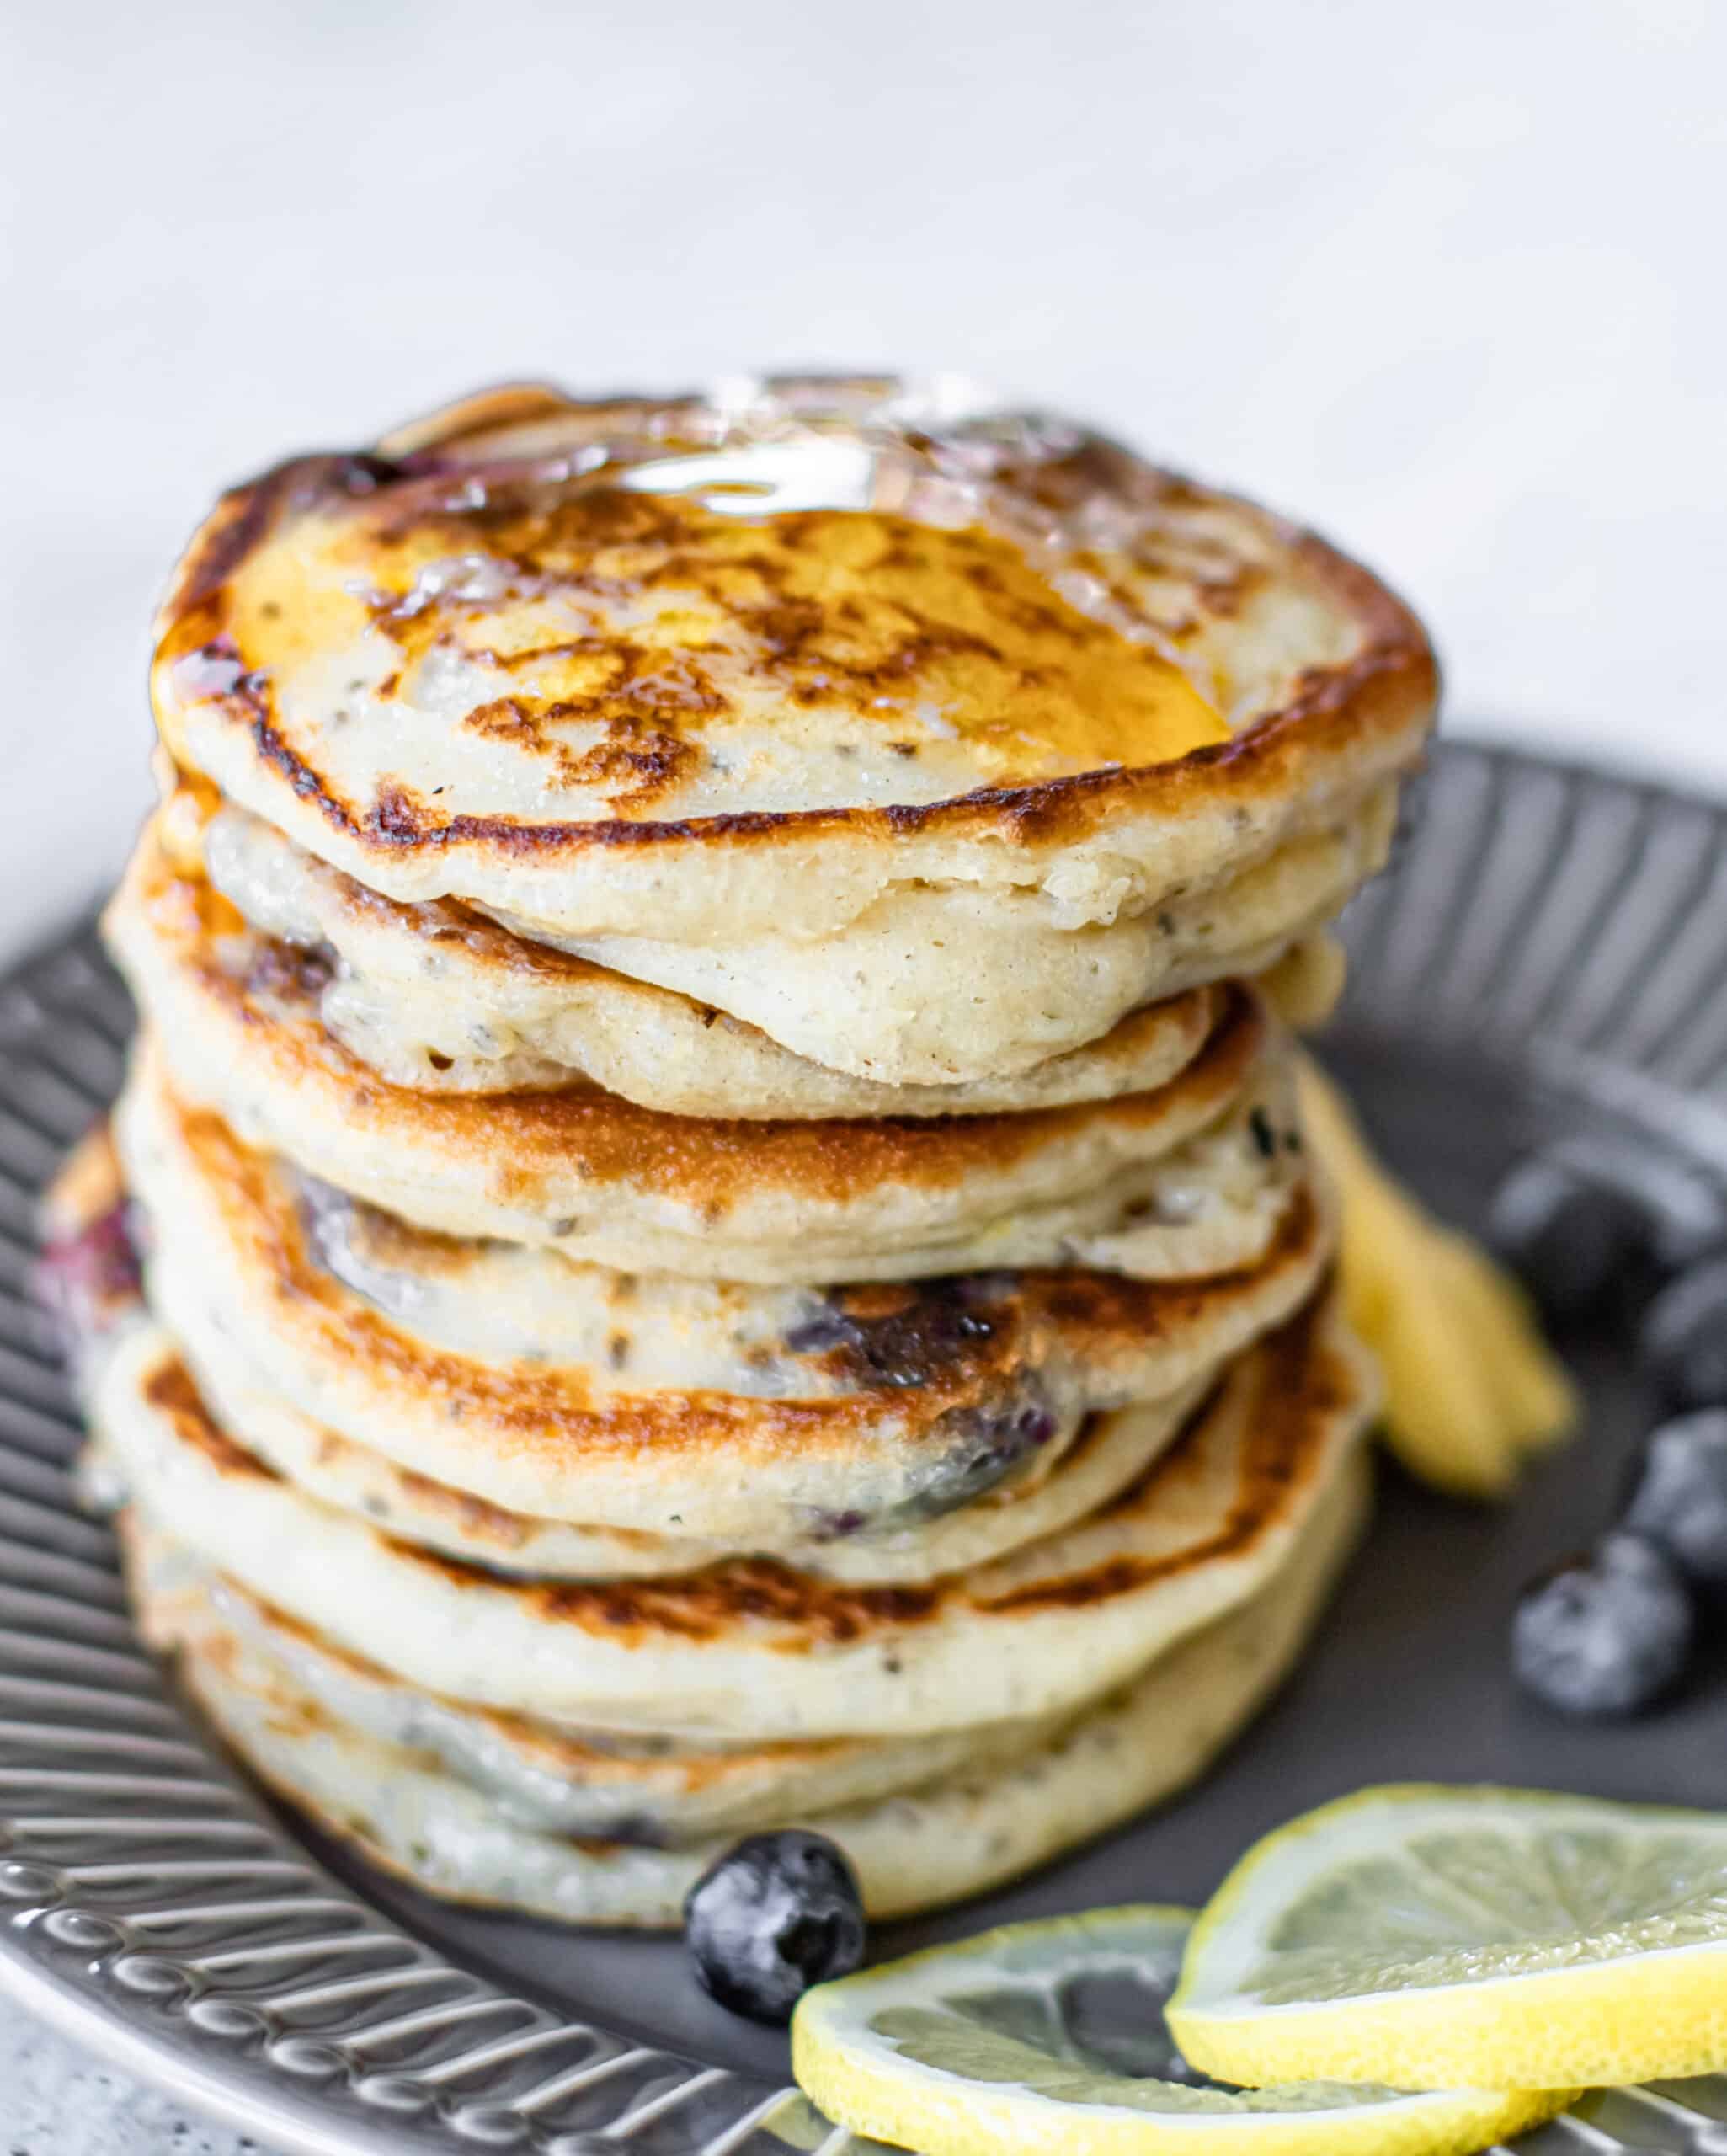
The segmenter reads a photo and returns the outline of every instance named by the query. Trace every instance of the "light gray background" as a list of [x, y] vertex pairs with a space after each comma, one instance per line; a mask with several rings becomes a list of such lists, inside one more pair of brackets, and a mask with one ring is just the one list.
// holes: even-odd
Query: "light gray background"
[[[617, 0], [604, 9], [495, 0], [225, 0], [225, 5], [0, 0], [0, 937], [14, 942], [63, 915], [116, 866], [144, 797], [143, 622], [165, 564], [216, 486], [290, 448], [347, 444], [481, 380], [531, 372], [589, 387], [668, 386], [760, 363], [955, 366], [1095, 418], [1159, 451], [1303, 514], [1389, 574], [1434, 622], [1460, 709], [1600, 759], [1661, 767], [1727, 791], [1719, 659], [1727, 579], [1726, 8], [1714, 0], [1181, 0], [1181, 3]], [[29, 2023], [0, 2025], [0, 2148], [94, 2156], [205, 2145]]]

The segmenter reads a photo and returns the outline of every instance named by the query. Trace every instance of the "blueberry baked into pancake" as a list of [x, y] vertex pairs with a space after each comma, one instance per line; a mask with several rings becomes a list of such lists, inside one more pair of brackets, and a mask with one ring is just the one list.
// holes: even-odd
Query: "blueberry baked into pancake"
[[[141, 1019], [124, 1097], [50, 1194], [47, 1266], [91, 1424], [86, 1487], [116, 1509], [141, 1621], [233, 1749], [282, 1796], [436, 1893], [586, 1922], [664, 1926], [735, 1834], [810, 1828], [843, 1852], [873, 1913], [914, 1912], [1007, 1880], [1195, 1776], [1297, 1657], [1367, 1513], [1363, 1434], [1378, 1412], [1439, 1479], [1480, 1488], [1564, 1420], [1564, 1394], [1495, 1277], [1384, 1182], [1296, 1041], [1341, 978], [1326, 925], [1379, 864], [1434, 717], [1437, 671], [1420, 624], [1373, 577], [1310, 534], [1058, 420], [963, 406], [892, 381], [775, 380], [705, 398], [584, 401], [540, 387], [488, 392], [354, 454], [300, 457], [225, 496], [184, 554], [160, 614], [153, 677], [162, 797], [105, 920]], [[1495, 1323], [1507, 1385], [1447, 1435], [1447, 1326]]]

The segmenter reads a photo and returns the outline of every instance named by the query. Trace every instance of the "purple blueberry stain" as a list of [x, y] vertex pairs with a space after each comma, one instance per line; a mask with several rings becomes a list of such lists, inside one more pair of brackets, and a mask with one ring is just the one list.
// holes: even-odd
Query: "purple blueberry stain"
[[63, 1353], [73, 1354], [114, 1319], [116, 1306], [136, 1298], [141, 1289], [141, 1267], [131, 1205], [123, 1199], [75, 1232], [51, 1241], [35, 1269], [33, 1284], [36, 1298], [48, 1316]]
[[877, 1510], [817, 1510], [810, 1515], [812, 1534], [820, 1542], [844, 1540], [867, 1531], [883, 1533], [931, 1521], [962, 1508], [999, 1489], [1028, 1470], [1037, 1454], [1056, 1435], [1060, 1423], [1039, 1380], [1033, 1376], [1023, 1380], [1014, 1397], [992, 1406], [957, 1409], [939, 1420], [930, 1434], [936, 1457], [915, 1470], [905, 1495]]
[[830, 1299], [809, 1318], [787, 1330], [784, 1344], [792, 1354], [834, 1356], [842, 1375], [866, 1389], [918, 1389], [947, 1374], [965, 1348], [993, 1337], [999, 1322], [976, 1305], [985, 1298], [962, 1279], [925, 1283], [896, 1308], [877, 1312], [856, 1307], [862, 1298], [856, 1289]]

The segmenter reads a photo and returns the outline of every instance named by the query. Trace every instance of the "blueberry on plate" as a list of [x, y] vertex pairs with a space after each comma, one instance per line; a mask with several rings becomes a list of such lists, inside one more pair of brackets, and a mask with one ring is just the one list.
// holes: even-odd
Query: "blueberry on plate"
[[1727, 1254], [1719, 1254], [1685, 1271], [1660, 1292], [1646, 1312], [1639, 1336], [1639, 1358], [1666, 1398], [1679, 1407], [1727, 1406]]
[[1578, 1716], [1607, 1717], [1633, 1714], [1653, 1702], [1682, 1676], [1692, 1644], [1696, 1619], [1684, 1577], [1660, 1547], [1644, 1534], [1618, 1529], [1604, 1535], [1591, 1550], [1566, 1560], [1531, 1583], [1518, 1603], [1512, 1626], [1512, 1661], [1516, 1678], [1527, 1692], [1562, 1713]]
[[852, 1972], [861, 1964], [866, 1930], [856, 1876], [843, 1853], [826, 1837], [800, 1830], [783, 1830], [745, 1837], [715, 1863], [692, 1887], [684, 1904], [685, 1935], [702, 1983], [722, 2005], [764, 2022], [785, 2023], [807, 1988]]
[[1623, 1524], [1628, 1529], [1660, 1544], [1696, 1587], [1708, 1590], [1713, 1599], [1727, 1594], [1727, 1406], [1678, 1417], [1658, 1428], [1650, 1438]]
[[1524, 1284], [1548, 1322], [1556, 1326], [1577, 1324], [1634, 1294], [1650, 1271], [1656, 1225], [1649, 1209], [1635, 1194], [1571, 1159], [1557, 1153], [1532, 1156], [1513, 1169], [1500, 1185], [1490, 1210], [1489, 1235], [1494, 1248]]

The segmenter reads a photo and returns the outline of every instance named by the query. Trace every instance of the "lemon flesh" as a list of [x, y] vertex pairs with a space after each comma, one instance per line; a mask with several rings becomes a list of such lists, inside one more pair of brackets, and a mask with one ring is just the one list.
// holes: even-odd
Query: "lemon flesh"
[[1566, 2096], [1463, 2090], [1413, 2095], [1383, 2088], [1309, 2085], [1242, 2091], [1205, 2086], [1189, 2075], [1162, 2021], [1161, 2004], [1174, 1983], [1192, 1919], [1190, 1911], [1139, 1906], [1005, 1928], [813, 1989], [800, 2003], [792, 2025], [793, 2069], [806, 2094], [824, 2113], [855, 2132], [937, 2156], [1129, 2156], [1165, 2150], [1254, 2151], [1260, 2156], [1465, 2156], [1557, 2112]]
[[1714, 2073], [1727, 2066], [1727, 1816], [1506, 1789], [1409, 1786], [1371, 1790], [1311, 1813], [1261, 1842], [1237, 1866], [1195, 1928], [1168, 2018], [1186, 2056], [1206, 2071], [1255, 2084], [1309, 2076], [1409, 2087], [1612, 2085]]
[[1305, 1054], [1298, 1064], [1303, 1127], [1339, 1193], [1341, 1217], [1340, 1278], [1347, 1317], [1379, 1362], [1385, 1386], [1384, 1426], [1387, 1440], [1409, 1471], [1453, 1495], [1487, 1499], [1508, 1495], [1527, 1457], [1561, 1438], [1577, 1420], [1576, 1396], [1559, 1362], [1543, 1339], [1523, 1293], [1472, 1239], [1436, 1221], [1378, 1165], [1343, 1097]]

